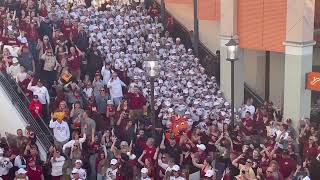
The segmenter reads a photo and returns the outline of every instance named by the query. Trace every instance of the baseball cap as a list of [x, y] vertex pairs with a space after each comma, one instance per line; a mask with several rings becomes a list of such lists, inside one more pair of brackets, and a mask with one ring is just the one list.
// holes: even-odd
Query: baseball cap
[[214, 171], [212, 170], [207, 170], [205, 174], [205, 177], [212, 177], [214, 175]]
[[172, 168], [173, 171], [179, 171], [180, 169], [179, 165], [174, 165]]
[[117, 159], [112, 159], [110, 163], [112, 165], [116, 165], [118, 163]]
[[195, 145], [198, 146], [196, 147], [203, 151], [206, 150], [206, 146], [204, 144]]
[[19, 174], [26, 174], [27, 172], [24, 168], [20, 168], [17, 172]]
[[141, 173], [146, 174], [148, 173], [148, 169], [146, 168], [142, 168], [141, 171]]
[[79, 159], [75, 161], [75, 165], [77, 163], [81, 163], [82, 165], [82, 161]]

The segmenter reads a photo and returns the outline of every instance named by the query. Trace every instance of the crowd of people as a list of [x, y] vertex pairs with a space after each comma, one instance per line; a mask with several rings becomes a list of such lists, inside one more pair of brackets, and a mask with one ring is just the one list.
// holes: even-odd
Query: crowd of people
[[[0, 177], [5, 180], [18, 179], [36, 180], [41, 179], [107, 180], [162, 179], [166, 180], [201, 179], [226, 179], [253, 180], [257, 179], [276, 180], [303, 180], [319, 178], [320, 160], [319, 131], [317, 126], [304, 119], [299, 122], [299, 127], [293, 126], [291, 119], [283, 119], [281, 110], [274, 107], [270, 101], [259, 107], [253, 106], [253, 100], [249, 98], [237, 112], [234, 123], [230, 123], [231, 109], [219, 88], [215, 77], [208, 77], [191, 47], [186, 47], [179, 37], [170, 37], [174, 27], [171, 17], [167, 24], [162, 24], [157, 5], [140, 2], [104, 1], [61, 1], [5, 0], [0, 6], [1, 26], [0, 43], [2, 51], [0, 65], [1, 73], [9, 75], [19, 86], [29, 102], [29, 110], [36, 121], [42, 121], [53, 131], [54, 141], [48, 152], [46, 160], [40, 159], [39, 149], [36, 144], [36, 134], [28, 127], [24, 133], [20, 128], [15, 135], [6, 134], [1, 138], [0, 161]], [[155, 96], [156, 124], [152, 123], [150, 118], [150, 80], [144, 68], [145, 62], [149, 57], [158, 59], [160, 66], [159, 74], [155, 81]]]

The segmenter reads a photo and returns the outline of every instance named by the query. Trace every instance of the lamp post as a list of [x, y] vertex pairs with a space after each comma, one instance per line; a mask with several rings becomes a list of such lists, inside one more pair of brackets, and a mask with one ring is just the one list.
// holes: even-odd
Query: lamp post
[[161, 12], [161, 20], [164, 27], [166, 27], [165, 20], [166, 22], [165, 15], [165, 0], [161, 0], [160, 8]]
[[234, 127], [234, 64], [238, 59], [238, 43], [232, 38], [231, 38], [228, 43], [225, 44], [227, 48], [227, 59], [225, 59], [231, 63], [231, 126]]
[[193, 0], [194, 14], [194, 25], [193, 40], [194, 42], [193, 46], [195, 53], [196, 56], [198, 56], [198, 52], [199, 40], [199, 29], [198, 12], [198, 0]]
[[154, 81], [156, 77], [158, 74], [160, 67], [158, 60], [154, 51], [152, 51], [149, 56], [145, 61], [145, 62], [144, 66], [147, 73], [149, 75], [151, 87], [151, 101], [150, 99], [151, 107], [151, 112], [152, 130], [152, 134], [154, 138], [155, 136], [155, 125], [156, 127], [155, 118], [155, 113], [154, 104], [155, 106], [154, 99]]

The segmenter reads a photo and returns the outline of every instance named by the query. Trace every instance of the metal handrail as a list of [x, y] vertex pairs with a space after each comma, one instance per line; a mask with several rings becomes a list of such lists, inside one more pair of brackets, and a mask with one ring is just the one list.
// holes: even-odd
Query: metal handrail
[[[48, 150], [52, 144], [53, 143], [49, 140], [54, 137], [53, 136], [52, 132], [48, 128], [47, 126], [43, 126], [46, 128], [42, 129], [39, 123], [44, 123], [42, 119], [39, 121], [35, 120], [28, 108], [28, 107], [23, 101], [21, 97], [19, 96], [16, 88], [19, 88], [15, 81], [13, 81], [10, 76], [2, 72], [0, 74], [0, 84], [3, 88], [10, 99], [11, 99], [12, 103], [16, 108], [25, 121], [35, 133], [38, 141], [44, 147], [47, 152]], [[15, 85], [16, 87], [12, 86]], [[22, 90], [21, 93], [23, 93]], [[25, 94], [24, 97], [26, 97]]]

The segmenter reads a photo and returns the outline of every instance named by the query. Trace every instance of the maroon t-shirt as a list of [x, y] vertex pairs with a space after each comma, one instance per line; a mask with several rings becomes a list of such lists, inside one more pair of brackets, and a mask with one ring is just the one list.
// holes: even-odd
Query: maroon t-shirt
[[294, 171], [296, 166], [295, 161], [291, 158], [285, 158], [279, 157], [276, 159], [279, 164], [279, 170], [283, 176], [285, 178], [289, 177], [291, 173], [292, 172]]
[[73, 54], [73, 55], [71, 54], [70, 53], [69, 58], [74, 58], [71, 60], [68, 59], [68, 65], [71, 71], [74, 70], [79, 70], [80, 68], [80, 64], [81, 66], [80, 61], [80, 57], [78, 53]]
[[40, 166], [36, 166], [36, 169], [34, 170], [29, 167], [27, 169], [27, 173], [26, 175], [28, 176], [29, 180], [41, 180], [41, 176], [43, 173], [42, 168]]
[[146, 100], [142, 93], [134, 94], [136, 93], [128, 93], [127, 95], [128, 99], [128, 103], [129, 109], [135, 110], [142, 109], [146, 102]]

